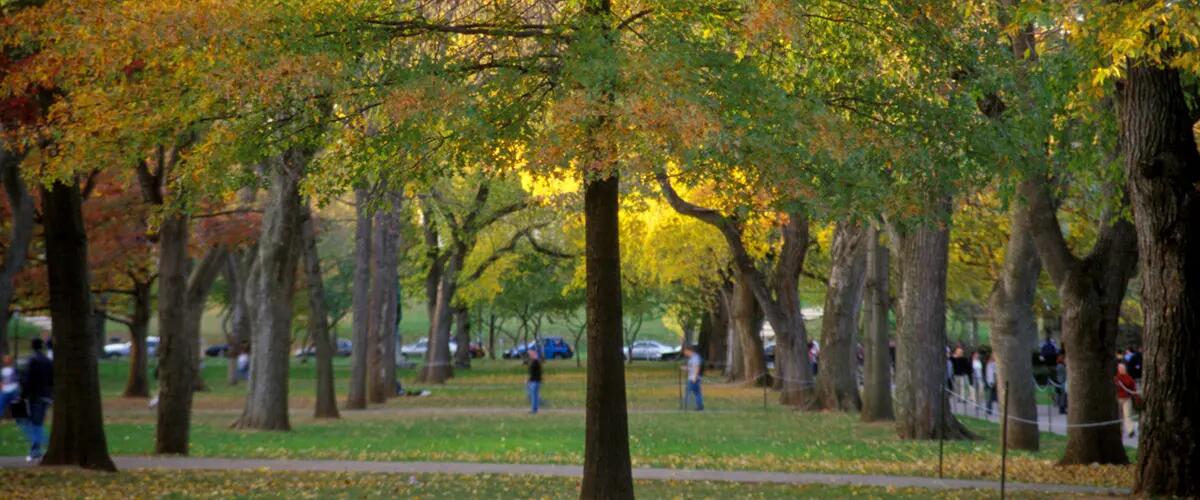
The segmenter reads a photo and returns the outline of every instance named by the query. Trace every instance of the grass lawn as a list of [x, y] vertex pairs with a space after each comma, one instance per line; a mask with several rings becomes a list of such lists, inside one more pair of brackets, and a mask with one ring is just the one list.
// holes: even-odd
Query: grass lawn
[[[77, 498], [81, 496], [114, 498], [175, 497], [229, 498], [233, 497], [288, 498], [338, 497], [343, 498], [578, 498], [579, 481], [572, 478], [488, 475], [467, 476], [451, 475], [411, 475], [352, 473], [318, 473], [255, 471], [181, 471], [177, 472], [136, 471], [113, 474], [55, 470], [22, 471], [0, 470], [0, 484], [4, 484], [7, 498], [20, 499]], [[919, 489], [809, 485], [749, 484], [701, 481], [661, 481], [635, 480], [635, 491], [640, 498], [830, 498], [863, 497], [897, 499], [960, 498], [994, 498], [996, 492], [974, 490], [940, 491]], [[1041, 496], [1027, 493], [1009, 494], [1016, 498], [1035, 498]]]
[[[515, 361], [477, 361], [472, 370], [461, 370], [446, 386], [433, 386], [429, 397], [394, 399], [369, 411], [344, 412], [341, 421], [315, 421], [308, 416], [313, 403], [313, 364], [292, 363], [292, 432], [257, 432], [229, 430], [228, 424], [239, 414], [245, 389], [224, 384], [225, 362], [209, 360], [203, 372], [211, 390], [197, 394], [191, 452], [195, 456], [310, 459], [414, 460], [574, 464], [582, 463], [584, 424], [584, 372], [571, 361], [548, 362], [544, 395], [551, 410], [535, 416], [526, 414], [522, 365]], [[837, 413], [799, 413], [776, 405], [776, 393], [768, 394], [769, 404], [763, 410], [761, 389], [714, 383], [705, 385], [706, 406], [711, 412], [678, 412], [676, 367], [671, 363], [638, 362], [627, 369], [631, 450], [635, 466], [803, 472], [834, 472], [937, 476], [938, 442], [898, 440], [891, 424], [861, 424], [856, 416]], [[122, 361], [102, 361], [101, 368], [109, 447], [115, 455], [140, 455], [152, 452], [155, 416], [144, 400], [119, 398], [127, 365]], [[1062, 453], [1066, 438], [1043, 433], [1043, 449], [1038, 452], [1009, 452], [1009, 478], [1018, 481], [1115, 486], [1132, 485], [1132, 467], [1057, 467], [1052, 464]], [[999, 479], [999, 426], [968, 418], [965, 423], [980, 436], [981, 440], [945, 443], [945, 474], [952, 478]], [[0, 455], [23, 455], [25, 443], [12, 424], [0, 426]], [[338, 390], [344, 394], [348, 363], [337, 360]], [[574, 495], [572, 480], [550, 492], [532, 496]], [[809, 495], [806, 491], [764, 490], [764, 496]], [[406, 386], [412, 384], [412, 370], [401, 371]], [[667, 487], [649, 496], [676, 496]], [[367, 485], [387, 480], [362, 479]]]

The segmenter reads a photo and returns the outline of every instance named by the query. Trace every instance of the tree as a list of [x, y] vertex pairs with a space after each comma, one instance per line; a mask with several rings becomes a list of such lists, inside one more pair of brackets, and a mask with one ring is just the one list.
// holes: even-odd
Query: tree
[[346, 408], [351, 409], [365, 409], [367, 404], [367, 373], [370, 339], [370, 306], [369, 302], [371, 278], [372, 221], [368, 204], [368, 190], [364, 187], [357, 187], [355, 191], [356, 220], [355, 225], [355, 267], [353, 283], [353, 309], [352, 370]]
[[864, 223], [837, 223], [830, 252], [832, 259], [832, 267], [829, 274], [822, 328], [822, 345], [819, 371], [821, 375], [816, 383], [818, 404], [821, 408], [845, 411], [857, 411], [861, 409], [861, 402], [856, 375], [857, 363], [855, 344], [859, 315], [866, 278], [867, 247], [874, 246], [867, 239], [868, 231]]
[[314, 418], [339, 418], [335, 393], [333, 361], [335, 342], [330, 338], [324, 286], [319, 255], [317, 251], [316, 217], [310, 208], [305, 207], [305, 217], [301, 231], [301, 242], [303, 249], [304, 273], [309, 303], [308, 329], [316, 349], [317, 374], [316, 389], [317, 396], [314, 411]]
[[891, 373], [892, 366], [888, 338], [888, 314], [890, 307], [888, 251], [880, 241], [880, 235], [876, 226], [871, 225], [866, 236], [867, 254], [867, 267], [866, 294], [864, 300], [864, 311], [865, 333], [864, 346], [865, 356], [861, 419], [866, 422], [894, 419], [892, 400]]
[[[0, 143], [0, 182], [4, 186], [10, 218], [8, 239], [4, 247], [4, 255], [0, 265], [0, 356], [7, 354], [9, 345], [7, 332], [12, 312], [10, 306], [13, 299], [14, 285], [13, 280], [24, 264], [27, 257], [28, 249], [34, 238], [34, 202], [21, 176], [20, 167], [23, 156], [10, 150], [7, 144]], [[4, 131], [4, 126], [0, 124], [0, 132]]]
[[56, 404], [52, 422], [50, 441], [41, 465], [73, 465], [85, 468], [115, 471], [116, 467], [109, 456], [104, 429], [95, 343], [89, 324], [92, 311], [87, 268], [87, 241], [82, 215], [80, 190], [77, 183], [59, 181], [41, 191], [42, 211], [45, 237], [51, 317], [54, 325], [52, 333], [57, 361], [54, 365], [54, 397]]

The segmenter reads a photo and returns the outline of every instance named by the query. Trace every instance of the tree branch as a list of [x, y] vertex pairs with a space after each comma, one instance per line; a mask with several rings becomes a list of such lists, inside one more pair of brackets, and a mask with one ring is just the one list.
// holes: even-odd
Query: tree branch
[[1018, 189], [1028, 207], [1028, 221], [1040, 258], [1056, 287], [1061, 288], [1072, 269], [1078, 265], [1079, 260], [1071, 251], [1061, 231], [1061, 226], [1057, 217], [1057, 204], [1050, 193], [1045, 179], [1028, 179], [1021, 182]]

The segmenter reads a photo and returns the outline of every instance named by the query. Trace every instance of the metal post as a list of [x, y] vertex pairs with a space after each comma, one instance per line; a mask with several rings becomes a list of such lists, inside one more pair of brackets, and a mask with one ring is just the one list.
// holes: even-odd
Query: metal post
[[763, 409], [766, 410], [767, 408], [767, 388], [765, 375], [759, 379], [759, 382], [762, 387], [763, 395]]
[[1002, 458], [1000, 496], [1002, 500], [1005, 498], [1006, 490], [1006, 469], [1007, 447], [1007, 439], [1009, 404], [1009, 384], [1007, 380], [1005, 383], [1005, 392], [1003, 413], [1002, 434]]
[[939, 479], [943, 478], [944, 448], [944, 440], [948, 399], [944, 393], [941, 397], [940, 414], [937, 429], [939, 441], [939, 451], [938, 474]]

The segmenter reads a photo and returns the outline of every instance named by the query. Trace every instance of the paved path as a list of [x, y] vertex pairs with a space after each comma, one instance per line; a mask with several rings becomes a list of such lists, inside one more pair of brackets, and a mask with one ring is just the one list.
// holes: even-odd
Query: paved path
[[[582, 476], [582, 466], [451, 462], [386, 462], [330, 460], [285, 460], [167, 457], [145, 457], [124, 456], [113, 458], [121, 470], [136, 469], [209, 470], [257, 470], [319, 472], [344, 472], [418, 474], [442, 473], [472, 475], [479, 474], [556, 476], [577, 478]], [[634, 479], [665, 480], [696, 480], [750, 483], [809, 484], [936, 489], [941, 490], [964, 489], [999, 489], [999, 482], [986, 480], [964, 480], [901, 476], [842, 474], [699, 470], [652, 468], [634, 468], [633, 473]], [[1116, 488], [1010, 482], [1006, 485], [1009, 490], [1064, 494], [1071, 493], [1098, 495], [1127, 495], [1129, 490]], [[31, 467], [21, 457], [0, 457], [0, 468], [16, 468]]]
[[[1045, 432], [1051, 432], [1061, 435], [1067, 435], [1067, 415], [1060, 414], [1056, 406], [1045, 405], [1038, 405], [1037, 418], [1040, 431]], [[984, 411], [970, 403], [964, 403], [952, 399], [951, 403], [952, 413], [987, 420], [991, 422], [1000, 423], [1000, 417], [998, 410], [999, 406], [995, 404], [996, 411], [990, 416]], [[1133, 437], [1123, 436], [1123, 442], [1126, 447], [1136, 449], [1138, 445], [1137, 435]], [[1115, 427], [1120, 428], [1120, 424], [1114, 424]]]

